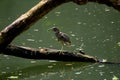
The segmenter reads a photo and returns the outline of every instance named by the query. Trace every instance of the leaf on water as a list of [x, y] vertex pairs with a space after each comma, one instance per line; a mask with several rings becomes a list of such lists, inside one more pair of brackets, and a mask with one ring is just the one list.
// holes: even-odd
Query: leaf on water
[[119, 80], [119, 78], [114, 75], [113, 76], [112, 80]]
[[9, 76], [11, 77], [7, 77], [10, 79], [18, 79], [18, 76]]
[[107, 59], [103, 59], [102, 62], [107, 62]]
[[79, 72], [74, 73], [78, 75], [82, 73], [81, 71]]
[[33, 60], [31, 61], [29, 62], [31, 63], [35, 63], [37, 62]]
[[100, 65], [97, 67], [101, 67], [99, 68], [104, 67], [105, 67], [105, 65]]
[[117, 45], [120, 46], [120, 42], [118, 42]]

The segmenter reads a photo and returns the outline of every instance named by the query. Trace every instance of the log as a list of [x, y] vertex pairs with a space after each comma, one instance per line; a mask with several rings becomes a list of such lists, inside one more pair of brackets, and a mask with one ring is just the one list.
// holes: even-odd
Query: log
[[100, 61], [96, 58], [92, 56], [87, 55], [86, 56], [84, 52], [84, 55], [82, 51], [82, 54], [79, 50], [79, 52], [71, 52], [63, 50], [63, 51], [55, 49], [45, 48], [38, 48], [40, 49], [25, 47], [21, 46], [9, 45], [3, 52], [4, 54], [18, 57], [30, 59], [41, 60], [41, 59], [48, 60], [64, 61], [72, 61], [87, 62], [95, 62], [93, 63], [98, 62]]
[[102, 59], [104, 60], [99, 60], [98, 58], [88, 55], [87, 56], [84, 52], [80, 51], [76, 52], [71, 52], [64, 50], [63, 51], [55, 49], [45, 48], [39, 48], [39, 49], [27, 47], [22, 46], [8, 45], [7, 48], [2, 52], [6, 55], [7, 55], [19, 57], [28, 59], [41, 60], [54, 60], [58, 61], [71, 62], [75, 61], [76, 62], [89, 62], [93, 63], [108, 64], [113, 64], [120, 65], [120, 62], [110, 62], [106, 60]]

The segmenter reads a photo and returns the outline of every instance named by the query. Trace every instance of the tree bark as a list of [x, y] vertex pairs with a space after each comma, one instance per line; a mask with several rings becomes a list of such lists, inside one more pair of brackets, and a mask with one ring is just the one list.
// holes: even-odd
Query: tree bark
[[[16, 37], [23, 32], [30, 28], [30, 26], [40, 19], [49, 12], [53, 9], [60, 5], [64, 3], [71, 2], [77, 3], [77, 4], [81, 5], [85, 4], [89, 2], [94, 2], [107, 5], [108, 6], [112, 7], [119, 11], [120, 11], [120, 0], [41, 0], [38, 4], [29, 10], [29, 11], [22, 15], [12, 23], [9, 25], [4, 29], [0, 32], [0, 52], [4, 53], [2, 54], [13, 55], [12, 53], [13, 53], [15, 53], [15, 52], [20, 50], [15, 50], [19, 48], [16, 45], [16, 49], [14, 45], [14, 50], [12, 45], [9, 45], [14, 39]], [[25, 54], [26, 53], [21, 51], [21, 53], [19, 54], [15, 54], [16, 57], [18, 55], [19, 58], [19, 56], [21, 57], [23, 56], [24, 55], [28, 56]], [[12, 51], [13, 52], [11, 53], [8, 51]], [[60, 56], [59, 60], [62, 59]], [[21, 49], [21, 50], [25, 51], [22, 48]], [[25, 57], [28, 58], [33, 56], [29, 56], [30, 57]], [[63, 58], [65, 55], [63, 56], [62, 54]], [[31, 49], [31, 51], [30, 54], [32, 51]], [[96, 59], [95, 61], [97, 61]], [[66, 55], [66, 52], [65, 53]], [[52, 53], [51, 54], [52, 56]], [[22, 55], [22, 56], [20, 56], [21, 55]]]
[[71, 52], [63, 50], [63, 51], [55, 49], [45, 48], [40, 48], [38, 49], [26, 47], [18, 46], [11, 45], [7, 46], [3, 52], [4, 54], [9, 55], [10, 55], [23, 58], [40, 60], [42, 59], [46, 60], [50, 60], [65, 61], [74, 61], [89, 62], [98, 62], [100, 61], [96, 58], [92, 56], [86, 55], [85, 56], [85, 52], [83, 55], [83, 52]]

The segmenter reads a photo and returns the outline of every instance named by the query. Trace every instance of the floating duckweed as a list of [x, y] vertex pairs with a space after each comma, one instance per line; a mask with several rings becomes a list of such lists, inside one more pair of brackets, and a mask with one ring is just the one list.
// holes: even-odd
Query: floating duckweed
[[106, 13], [107, 12], [111, 10], [109, 8], [105, 8]]
[[118, 42], [117, 45], [120, 46], [120, 42]]
[[72, 34], [70, 35], [74, 37], [75, 35], [76, 34]]
[[114, 74], [112, 80], [119, 80], [118, 77], [117, 78]]
[[36, 63], [36, 61], [30, 61], [30, 63]]
[[11, 77], [7, 77], [10, 79], [18, 79], [18, 76], [9, 76]]
[[77, 74], [77, 75], [83, 73], [81, 71], [79, 72], [74, 73]]
[[32, 39], [27, 39], [27, 41], [35, 42], [34, 41], [36, 40]]
[[35, 32], [39, 31], [39, 29], [34, 29]]
[[105, 67], [105, 65], [100, 65], [97, 67]]

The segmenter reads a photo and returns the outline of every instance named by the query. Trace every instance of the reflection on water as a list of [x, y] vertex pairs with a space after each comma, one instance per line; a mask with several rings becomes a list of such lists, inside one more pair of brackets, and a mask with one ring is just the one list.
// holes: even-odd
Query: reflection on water
[[[7, 73], [9, 72], [2, 72], [0, 75], [1, 79], [7, 79], [14, 78], [14, 79], [18, 78], [20, 80], [52, 80], [50, 79], [55, 80], [77, 80], [81, 79], [84, 80], [88, 80], [90, 79], [95, 80], [99, 78], [99, 76], [101, 80], [112, 80], [113, 76], [115, 75], [119, 77], [120, 73], [119, 74], [119, 70], [115, 70], [114, 68], [116, 68], [120, 69], [118, 65], [113, 65], [97, 64], [86, 63], [74, 62], [49, 62], [49, 64], [32, 66], [30, 68], [30, 66], [26, 68], [24, 68], [14, 71]], [[33, 64], [37, 64], [35, 63], [30, 63]]]
[[[119, 51], [120, 53], [120, 36], [119, 38], [120, 30], [120, 17], [119, 12], [115, 10], [104, 5], [102, 5], [90, 3], [86, 5], [80, 6], [72, 3], [68, 3], [60, 6], [52, 11], [35, 24], [30, 29], [19, 36], [11, 43], [14, 44], [38, 48], [43, 47], [59, 49], [61, 49], [61, 45], [56, 39], [52, 31], [47, 30], [55, 26], [59, 28], [62, 31], [66, 33], [70, 36], [72, 42], [72, 46], [70, 47], [64, 47], [65, 50], [76, 51], [81, 50], [85, 52], [87, 54], [95, 56], [99, 58], [100, 59], [102, 59], [115, 62], [119, 62], [120, 60], [119, 55], [120, 57]], [[120, 65], [118, 64], [99, 64], [75, 62], [61, 62], [42, 60], [31, 60], [15, 57], [0, 54], [0, 80], [14, 79], [25, 80], [111, 80], [115, 78], [119, 78], [120, 80], [120, 75], [119, 71], [120, 69]], [[10, 3], [13, 3], [17, 5], [10, 5], [11, 7], [3, 6], [9, 2], [5, 0], [4, 1], [0, 1], [0, 11], [1, 9], [0, 18], [0, 25], [1, 25], [0, 29], [1, 31], [4, 27], [4, 26], [9, 24], [19, 16], [25, 12], [35, 4], [39, 1], [38, 0], [30, 1], [29, 0], [30, 4], [28, 4], [28, 1], [20, 1], [12, 0], [14, 1]], [[25, 4], [25, 6], [21, 6], [21, 4]]]

